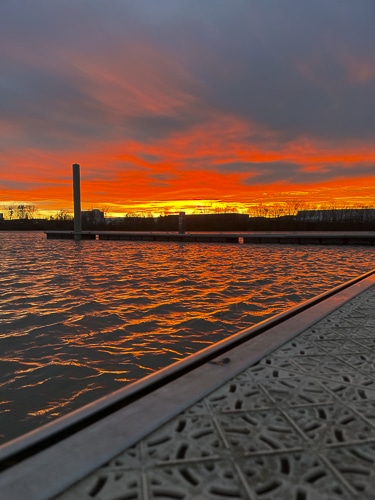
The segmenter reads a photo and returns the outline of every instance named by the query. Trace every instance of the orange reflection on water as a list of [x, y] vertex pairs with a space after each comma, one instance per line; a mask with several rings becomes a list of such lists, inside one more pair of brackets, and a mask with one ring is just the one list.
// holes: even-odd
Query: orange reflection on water
[[64, 400], [59, 400], [55, 402], [51, 401], [48, 402], [48, 406], [37, 410], [28, 412], [27, 415], [34, 417], [39, 416], [57, 417], [62, 415], [64, 407], [70, 407], [72, 402], [81, 396], [91, 391], [93, 387], [85, 387], [71, 396], [71, 397]]

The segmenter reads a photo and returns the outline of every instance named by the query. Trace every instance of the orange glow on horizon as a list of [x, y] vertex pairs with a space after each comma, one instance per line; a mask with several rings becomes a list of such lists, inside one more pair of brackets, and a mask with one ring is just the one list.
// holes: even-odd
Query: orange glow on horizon
[[[194, 130], [189, 134], [177, 135], [168, 141], [147, 145], [133, 141], [108, 144], [79, 152], [42, 153], [38, 151], [19, 154], [14, 152], [9, 161], [14, 167], [6, 171], [1, 182], [8, 187], [0, 191], [0, 206], [22, 203], [35, 204], [40, 214], [52, 214], [61, 209], [73, 210], [71, 164], [78, 161], [81, 165], [82, 209], [105, 208], [108, 214], [119, 215], [135, 212], [146, 212], [158, 214], [183, 210], [189, 213], [199, 213], [202, 207], [220, 210], [230, 207], [239, 211], [246, 211], [255, 204], [298, 202], [302, 205], [368, 206], [374, 203], [374, 176], [375, 152], [361, 144], [331, 147], [304, 139], [290, 144], [282, 150], [255, 147], [242, 141], [225, 141], [224, 135], [241, 136], [241, 123], [230, 121], [220, 125], [216, 123], [211, 131]], [[278, 162], [280, 166], [292, 164], [290, 179], [272, 181], [272, 170], [268, 175], [270, 180], [262, 181], [262, 169], [273, 168], [276, 176]], [[357, 166], [362, 168], [361, 176], [355, 177]], [[306, 178], [307, 182], [298, 182], [298, 177]]]

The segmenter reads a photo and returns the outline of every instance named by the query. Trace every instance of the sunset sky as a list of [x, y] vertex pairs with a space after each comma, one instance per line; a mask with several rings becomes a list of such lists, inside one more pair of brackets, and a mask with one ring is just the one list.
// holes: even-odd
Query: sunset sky
[[271, 203], [325, 206], [375, 206], [375, 0], [96, 0], [0, 0], [0, 213], [8, 204], [33, 203], [41, 213], [72, 209], [72, 163], [81, 164], [82, 208], [105, 208], [110, 215], [146, 210], [155, 213], [236, 207], [243, 211], [254, 205]]

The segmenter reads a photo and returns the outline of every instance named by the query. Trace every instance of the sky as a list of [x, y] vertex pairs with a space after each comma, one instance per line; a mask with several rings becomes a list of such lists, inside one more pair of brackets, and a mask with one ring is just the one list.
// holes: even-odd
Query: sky
[[207, 210], [250, 210], [255, 206], [271, 204], [306, 207], [374, 206], [375, 200], [375, 0], [61, 0], [0, 0], [0, 207], [22, 203], [34, 204], [39, 213], [73, 209], [72, 163], [80, 163], [82, 209], [100, 208], [113, 215], [135, 212], [168, 213]]

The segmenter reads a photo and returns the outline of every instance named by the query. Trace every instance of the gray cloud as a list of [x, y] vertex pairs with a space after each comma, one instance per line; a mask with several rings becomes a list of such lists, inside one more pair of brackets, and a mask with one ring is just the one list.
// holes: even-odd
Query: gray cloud
[[146, 153], [142, 153], [138, 155], [140, 156], [139, 157], [148, 163], [153, 164], [160, 162], [161, 158], [155, 155]]
[[169, 185], [169, 181], [170, 181], [176, 178], [176, 176], [172, 174], [164, 173], [166, 174], [153, 174], [149, 175], [149, 180], [150, 178], [151, 185], [159, 187], [168, 187]]
[[[375, 63], [372, 51], [375, 44], [375, 34], [371, 26], [375, 17], [364, 18], [360, 13], [364, 7], [360, 2], [356, 8], [349, 8], [345, 17], [336, 14], [346, 8], [341, 3], [334, 12], [333, 3], [312, 2], [316, 7], [301, 11], [307, 7], [306, 2], [301, 3], [294, 13], [289, 7], [290, 19], [278, 8], [271, 17], [272, 22], [267, 27], [267, 19], [263, 16], [261, 25], [265, 32], [264, 36], [252, 37], [252, 26], [240, 19], [236, 31], [216, 41], [215, 51], [211, 46], [212, 60], [207, 66], [201, 66], [201, 78], [205, 83], [202, 100], [215, 108], [263, 125], [279, 133], [281, 138], [286, 141], [299, 136], [309, 135], [328, 140], [344, 138], [367, 139], [375, 135], [375, 74], [360, 83], [348, 75], [349, 67], [356, 59], [367, 60], [373, 71]], [[279, 15], [279, 27], [275, 24]], [[368, 12], [374, 14], [373, 6]], [[291, 1], [283, 4], [291, 6]], [[230, 39], [235, 36], [235, 43]]]
[[[147, 16], [150, 37], [156, 45], [173, 52], [196, 77], [200, 84], [193, 90], [197, 99], [208, 107], [261, 124], [278, 133], [282, 142], [301, 136], [308, 135], [327, 140], [350, 139], [368, 140], [375, 136], [375, 61], [373, 56], [374, 38], [375, 4], [369, 0], [358, 2], [348, 0], [316, 1], [307, 3], [294, 0], [286, 0], [276, 6], [274, 2], [204, 2], [188, 2], [160, 2], [169, 11], [169, 16], [156, 16], [155, 23]], [[361, 78], [358, 72], [366, 72], [366, 63], [369, 67], [369, 78]], [[363, 65], [362, 69], [349, 66], [359, 62]], [[147, 10], [144, 3], [142, 13], [146, 16]]]
[[[373, 140], [375, 135], [375, 62], [373, 54], [375, 43], [375, 3], [371, 0], [315, 0], [311, 2], [288, 0], [273, 2], [262, 0], [247, 1], [195, 0], [149, 0], [124, 2], [119, 0], [53, 1], [35, 0], [31, 3], [4, 1], [0, 7], [0, 120], [19, 126], [17, 144], [54, 149], [71, 147], [86, 139], [100, 140], [126, 138], [147, 142], [165, 138], [177, 132], [183, 132], [220, 114], [237, 117], [246, 122], [260, 124], [275, 133], [282, 143], [305, 136], [332, 141], [343, 139]], [[81, 61], [89, 61], [91, 65], [108, 60], [107, 70], [123, 67], [126, 80], [126, 52], [138, 43], [149, 45], [173, 60], [192, 77], [189, 81], [176, 76], [174, 83], [193, 99], [177, 110], [141, 110], [135, 115], [124, 106], [114, 110], [95, 97], [90, 90], [90, 75], [85, 75], [84, 69], [74, 65], [73, 56], [79, 55]], [[300, 172], [298, 167], [283, 166], [292, 178]], [[248, 140], [265, 143], [264, 137], [253, 135]], [[279, 171], [275, 166], [269, 174], [277, 176]], [[258, 177], [259, 183], [266, 178], [266, 173]], [[306, 174], [304, 178], [312, 178], [314, 174]]]
[[[34, 181], [29, 181], [25, 182], [21, 181], [3, 180], [1, 180], [0, 185], [1, 189], [12, 190], [26, 191], [35, 187], [38, 186], [38, 182]], [[44, 183], [47, 187], [53, 184]]]
[[301, 165], [295, 163], [279, 162], [250, 163], [232, 164], [218, 170], [227, 170], [237, 172], [248, 172], [251, 174], [242, 182], [247, 185], [258, 185], [275, 183], [279, 182], [293, 184], [310, 184], [340, 178], [344, 178], [349, 179], [364, 176], [371, 176], [375, 175], [375, 164], [360, 163], [349, 169], [340, 164], [330, 164], [326, 165], [322, 168], [312, 170], [306, 169]]
[[193, 124], [197, 122], [196, 118], [192, 116], [182, 116], [178, 115], [174, 116], [165, 116], [158, 114], [160, 115], [153, 116], [147, 115], [135, 117], [129, 117], [127, 120], [127, 125], [134, 138], [144, 142], [152, 141], [166, 137], [179, 132], [187, 131]]
[[4, 73], [0, 79], [0, 120], [17, 128], [20, 142], [27, 146], [44, 147], [50, 149], [71, 147], [83, 139], [92, 138], [106, 138], [109, 134], [108, 121], [104, 120], [105, 112], [100, 104], [89, 96], [76, 78], [75, 74], [67, 75], [51, 70], [47, 67], [35, 67], [29, 64], [19, 65]]

